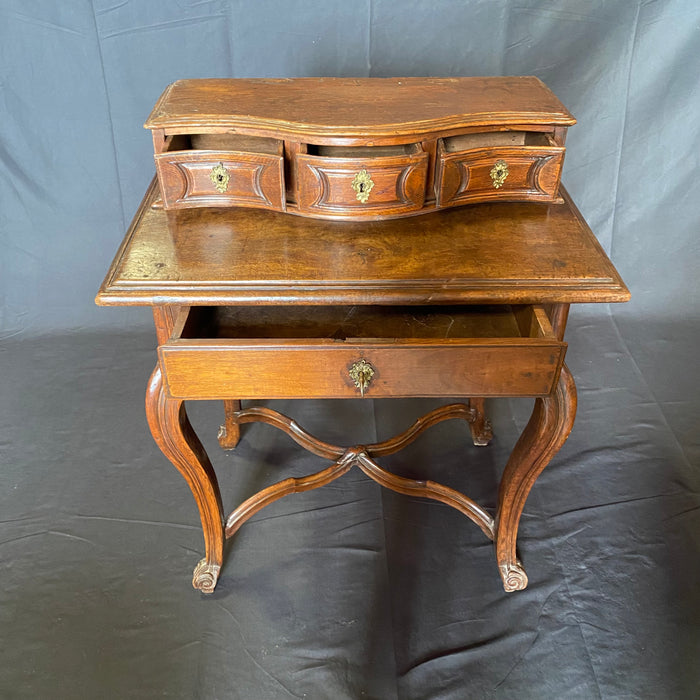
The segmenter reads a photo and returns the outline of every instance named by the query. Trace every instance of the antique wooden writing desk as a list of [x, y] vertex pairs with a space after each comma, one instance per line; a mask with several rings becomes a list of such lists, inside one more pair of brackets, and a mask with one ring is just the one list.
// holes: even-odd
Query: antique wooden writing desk
[[[162, 210], [152, 206], [159, 194], [155, 183], [149, 189], [96, 299], [100, 305], [152, 305], [159, 345], [158, 360], [148, 387], [146, 403], [149, 426], [159, 447], [186, 479], [199, 506], [207, 554], [195, 568], [193, 585], [204, 592], [213, 592], [222, 563], [223, 545], [252, 514], [282, 496], [322, 486], [356, 466], [375, 481], [398, 492], [440, 500], [470, 517], [495, 544], [496, 559], [506, 592], [525, 588], [528, 579], [515, 553], [518, 522], [533, 482], [565, 441], [573, 425], [576, 403], [575, 384], [564, 362], [564, 334], [570, 303], [626, 301], [630, 293], [564, 190], [562, 203], [487, 203], [387, 221], [326, 221], [246, 208]], [[389, 474], [376, 461], [406, 445], [423, 430], [446, 418], [467, 420], [477, 444], [489, 441], [489, 426], [483, 414], [483, 397], [536, 397], [532, 416], [503, 471], [496, 514], [492, 515], [463, 494], [432, 481], [416, 481]], [[184, 400], [224, 401], [225, 421], [218, 438], [225, 449], [237, 445], [240, 424], [261, 420], [281, 429], [304, 448], [331, 461], [329, 468], [304, 478], [288, 478], [252, 496], [226, 518], [214, 470], [186, 416]], [[441, 407], [425, 415], [405, 433], [379, 444], [341, 447], [318, 441], [286, 416], [262, 407], [241, 408], [240, 399], [281, 398], [348, 398], [357, 397], [470, 397], [470, 401]]]

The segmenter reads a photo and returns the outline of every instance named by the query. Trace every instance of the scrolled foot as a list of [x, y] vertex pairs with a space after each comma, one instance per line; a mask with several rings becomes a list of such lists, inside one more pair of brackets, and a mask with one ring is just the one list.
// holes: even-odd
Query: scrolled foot
[[520, 562], [500, 565], [499, 570], [503, 581], [504, 591], [509, 592], [526, 589], [528, 582], [528, 578]]
[[220, 566], [208, 563], [206, 559], [202, 559], [195, 568], [193, 574], [193, 587], [204, 593], [213, 593], [219, 576]]

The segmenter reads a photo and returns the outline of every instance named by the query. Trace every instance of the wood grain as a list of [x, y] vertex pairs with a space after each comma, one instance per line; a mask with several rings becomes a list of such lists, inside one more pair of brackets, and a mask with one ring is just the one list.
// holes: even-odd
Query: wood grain
[[563, 190], [564, 204], [497, 203], [450, 209], [414, 218], [376, 222], [333, 222], [289, 217], [273, 212], [239, 209], [195, 209], [172, 212], [151, 209], [158, 190], [153, 182], [97, 295], [96, 303], [106, 305], [154, 304], [215, 305], [246, 304], [431, 304], [619, 302], [629, 300], [629, 292], [592, 232]]
[[241, 80], [227, 79], [181, 80], [169, 86], [158, 101], [145, 124], [148, 129], [163, 129], [171, 133], [192, 133], [214, 127], [263, 136], [277, 133], [298, 138], [301, 133], [311, 143], [366, 143], [382, 136], [399, 143], [416, 134], [429, 134], [455, 128], [493, 124], [554, 124], [567, 127], [575, 123], [573, 116], [537, 77], [407, 78], [321, 78]]
[[363, 395], [368, 398], [411, 396], [548, 396], [557, 380], [566, 345], [554, 337], [547, 315], [541, 307], [501, 307], [447, 307], [431, 312], [432, 307], [414, 307], [404, 310], [380, 307], [340, 308], [273, 307], [261, 310], [230, 308], [226, 314], [214, 309], [192, 309], [189, 316], [159, 349], [160, 361], [170, 396], [193, 399], [260, 398], [349, 398], [361, 395], [349, 371], [354, 362], [368, 361], [375, 372]]
[[538, 476], [566, 441], [572, 429], [576, 412], [577, 402], [575, 383], [565, 364], [561, 371], [559, 383], [552, 395], [536, 400], [530, 420], [515, 446], [502, 475], [499, 491], [499, 500], [496, 521], [496, 558], [506, 592], [524, 589], [527, 585], [528, 580], [521, 562], [517, 558], [516, 545], [519, 522], [527, 497]]
[[[492, 78], [325, 79], [257, 80], [242, 79], [177, 81], [163, 93], [145, 127], [152, 129], [157, 171], [166, 210], [203, 206], [240, 206], [273, 209], [307, 217], [352, 220], [377, 220], [418, 215], [443, 207], [490, 200], [557, 201], [564, 146], [563, 132], [575, 121], [547, 87], [534, 77], [496, 77]], [[220, 161], [233, 174], [227, 191], [217, 192], [207, 176]], [[354, 176], [362, 170], [370, 172], [373, 184], [369, 197], [358, 200], [352, 187]], [[487, 175], [496, 162], [506, 158], [511, 173], [504, 186], [495, 187]]]
[[171, 398], [164, 389], [160, 367], [156, 366], [150, 379], [146, 396], [146, 413], [150, 429], [154, 439], [163, 453], [180, 472], [188, 483], [198, 507], [205, 541], [205, 556], [195, 569], [192, 586], [206, 593], [213, 593], [223, 559], [223, 545], [224, 539], [222, 502], [216, 475], [205, 451], [188, 420], [183, 400]]
[[267, 408], [252, 408], [238, 412], [238, 420], [242, 423], [259, 421], [282, 430], [307, 450], [317, 455], [335, 460], [331, 466], [308, 476], [287, 478], [260, 491], [246, 500], [227, 517], [225, 531], [227, 538], [232, 537], [247, 520], [266, 506], [287, 495], [311, 490], [328, 484], [346, 473], [355, 465], [378, 484], [402, 494], [437, 500], [456, 509], [476, 523], [490, 540], [494, 538], [494, 520], [488, 513], [471, 499], [454, 489], [432, 481], [411, 479], [392, 474], [381, 467], [375, 462], [375, 457], [389, 455], [403, 448], [415, 440], [424, 430], [445, 420], [457, 418], [473, 420], [473, 412], [463, 404], [456, 404], [435, 409], [419, 419], [405, 432], [389, 440], [366, 446], [360, 445], [344, 448], [323, 442], [314, 437], [285, 415]]

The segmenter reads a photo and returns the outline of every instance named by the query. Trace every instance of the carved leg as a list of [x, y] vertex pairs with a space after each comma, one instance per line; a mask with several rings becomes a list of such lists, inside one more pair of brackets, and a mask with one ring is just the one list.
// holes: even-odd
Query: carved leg
[[527, 576], [516, 556], [516, 544], [519, 521], [528, 495], [538, 476], [565, 442], [572, 428], [576, 411], [576, 391], [574, 381], [567, 367], [563, 364], [559, 381], [553, 394], [543, 399], [537, 398], [532, 414], [509, 459], [502, 477], [499, 492], [499, 502], [496, 523], [496, 558], [506, 592], [524, 589], [527, 585]]
[[194, 571], [193, 586], [205, 593], [211, 593], [215, 588], [223, 556], [224, 531], [223, 526], [223, 511], [217, 479], [206, 453], [190, 424], [182, 400], [169, 397], [163, 385], [160, 367], [156, 366], [149, 382], [146, 398], [146, 412], [151, 433], [162, 452], [182, 474], [188, 483], [198, 506], [204, 534], [206, 557], [199, 562]]
[[470, 398], [469, 405], [473, 412], [473, 418], [470, 420], [469, 425], [474, 445], [479, 446], [486, 446], [493, 438], [493, 433], [491, 423], [486, 417], [484, 409], [484, 398]]
[[235, 414], [242, 409], [240, 400], [224, 400], [225, 423], [219, 427], [218, 440], [221, 447], [227, 450], [234, 449], [240, 440], [240, 426]]

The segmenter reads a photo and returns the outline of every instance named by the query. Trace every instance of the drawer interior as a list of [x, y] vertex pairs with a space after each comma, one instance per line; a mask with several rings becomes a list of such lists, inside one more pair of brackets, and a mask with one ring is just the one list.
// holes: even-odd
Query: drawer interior
[[551, 147], [557, 145], [549, 134], [540, 132], [516, 131], [504, 131], [500, 132], [472, 133], [442, 139], [445, 152], [452, 153], [487, 147], [497, 147], [540, 146]]
[[234, 134], [220, 134], [212, 133], [206, 134], [176, 135], [169, 137], [166, 147], [165, 152], [200, 150], [227, 151], [280, 156], [283, 154], [283, 141], [271, 138]]
[[438, 341], [482, 338], [487, 339], [532, 338], [554, 339], [550, 323], [542, 307], [526, 305], [454, 306], [355, 306], [265, 306], [193, 307], [179, 319], [174, 330], [174, 339], [236, 339], [240, 340], [309, 339], [323, 339], [336, 342], [373, 340], [390, 342], [394, 340]]
[[309, 144], [307, 147], [307, 154], [332, 158], [352, 158], [357, 159], [386, 157], [407, 156], [414, 155], [423, 151], [419, 143], [385, 146], [333, 146]]

